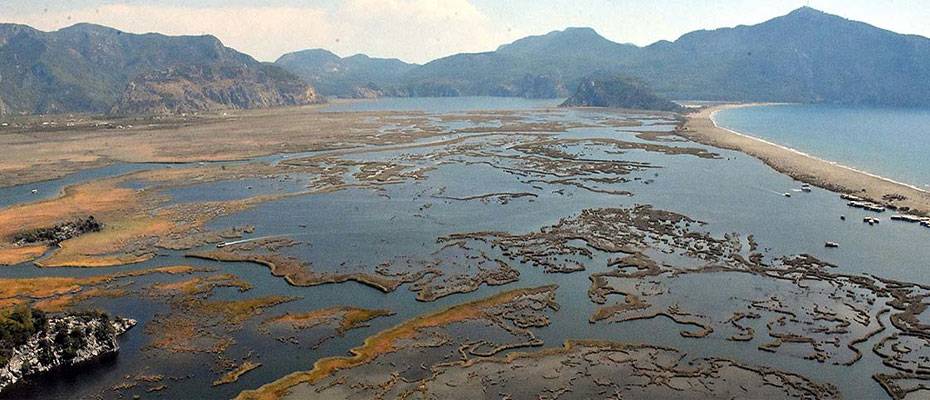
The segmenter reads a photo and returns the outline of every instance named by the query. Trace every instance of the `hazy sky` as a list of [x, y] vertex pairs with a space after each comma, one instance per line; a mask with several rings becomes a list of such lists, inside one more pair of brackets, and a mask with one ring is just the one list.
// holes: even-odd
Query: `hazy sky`
[[360, 53], [421, 63], [439, 57], [455, 53], [493, 50], [499, 45], [527, 35], [540, 34], [570, 26], [591, 26], [610, 40], [646, 45], [662, 39], [673, 40], [688, 31], [758, 23], [807, 4], [822, 10], [896, 31], [930, 36], [930, 1], [922, 0], [524, 0], [216, 0], [195, 1], [165, 0], [152, 1], [58, 0], [0, 0], [0, 22], [24, 23], [43, 30], [53, 30], [79, 22], [93, 22], [136, 33], [155, 32], [170, 34], [213, 34], [230, 46], [264, 61], [272, 61], [285, 52], [309, 48], [325, 48], [344, 56]]

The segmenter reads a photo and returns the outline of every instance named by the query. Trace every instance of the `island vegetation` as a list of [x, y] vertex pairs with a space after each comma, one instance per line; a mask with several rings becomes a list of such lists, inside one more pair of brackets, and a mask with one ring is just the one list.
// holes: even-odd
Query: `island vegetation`
[[682, 112], [684, 108], [675, 103], [657, 96], [643, 83], [632, 78], [605, 74], [585, 78], [579, 85], [574, 94], [561, 104], [561, 107], [602, 107], [641, 110], [676, 112]]

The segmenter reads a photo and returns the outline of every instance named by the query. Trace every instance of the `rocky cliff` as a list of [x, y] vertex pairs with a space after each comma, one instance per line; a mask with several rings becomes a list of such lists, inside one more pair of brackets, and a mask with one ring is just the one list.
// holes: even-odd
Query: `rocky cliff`
[[5, 364], [0, 369], [0, 391], [27, 376], [72, 366], [117, 352], [119, 348], [116, 338], [136, 324], [134, 320], [121, 318], [111, 319], [105, 315], [97, 313], [84, 313], [49, 318], [24, 342], [7, 351]]
[[[80, 24], [52, 32], [44, 32], [22, 25], [0, 24], [0, 91], [7, 112], [33, 114], [72, 112], [100, 113], [141, 104], [141, 110], [199, 109], [224, 106], [236, 108], [304, 103], [310, 90], [297, 76], [279, 70], [275, 71], [247, 55], [227, 47], [214, 36], [169, 36], [158, 34], [133, 34], [97, 25]], [[239, 85], [229, 85], [228, 79], [240, 79]], [[156, 105], [161, 98], [174, 104]], [[117, 107], [123, 99], [130, 102], [124, 107]], [[126, 98], [127, 87], [131, 95]], [[189, 94], [195, 98], [184, 99]]]
[[248, 109], [280, 106], [313, 104], [324, 101], [313, 88], [296, 77], [274, 66], [263, 65], [259, 68], [231, 64], [215, 65], [189, 65], [174, 67], [159, 71], [144, 73], [129, 83], [118, 102], [110, 112], [120, 114], [157, 114], [186, 113], [227, 109]]
[[603, 76], [586, 78], [580, 83], [576, 92], [560, 106], [565, 107], [603, 107], [677, 112], [682, 111], [682, 107], [675, 103], [664, 99], [657, 96], [640, 82], [629, 78], [613, 76]]

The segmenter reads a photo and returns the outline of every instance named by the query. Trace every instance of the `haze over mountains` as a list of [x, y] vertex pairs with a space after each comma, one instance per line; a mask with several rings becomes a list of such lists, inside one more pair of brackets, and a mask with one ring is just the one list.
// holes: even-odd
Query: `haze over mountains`
[[474, 95], [548, 97], [567, 97], [583, 78], [595, 73], [611, 72], [638, 78], [665, 97], [679, 99], [749, 101], [822, 102], [855, 104], [930, 105], [930, 39], [891, 32], [805, 7], [758, 25], [689, 33], [674, 42], [663, 41], [644, 47], [611, 42], [589, 28], [574, 28], [519, 40], [488, 53], [460, 54], [440, 59], [413, 69], [404, 76], [401, 90], [422, 95]]
[[387, 92], [383, 91], [395, 89], [403, 84], [403, 76], [419, 65], [406, 63], [397, 59], [372, 58], [361, 54], [343, 58], [323, 49], [312, 49], [286, 54], [279, 58], [275, 64], [296, 74], [315, 86], [320, 92], [330, 96], [362, 98], [403, 95], [407, 93]]
[[528, 37], [485, 53], [453, 55], [420, 65], [359, 55], [343, 58], [322, 49], [285, 54], [271, 66], [224, 46], [214, 37], [169, 37], [155, 34], [135, 35], [86, 24], [47, 33], [17, 25], [0, 25], [0, 112], [42, 113], [72, 111], [173, 112], [184, 110], [263, 107], [319, 101], [311, 86], [326, 96], [343, 97], [487, 95], [538, 98], [568, 97], [587, 77], [613, 75], [635, 78], [665, 98], [740, 101], [815, 102], [911, 106], [930, 106], [930, 39], [888, 31], [805, 7], [762, 24], [688, 33], [674, 42], [663, 41], [643, 47], [609, 41], [590, 28], [572, 28], [539, 36]]

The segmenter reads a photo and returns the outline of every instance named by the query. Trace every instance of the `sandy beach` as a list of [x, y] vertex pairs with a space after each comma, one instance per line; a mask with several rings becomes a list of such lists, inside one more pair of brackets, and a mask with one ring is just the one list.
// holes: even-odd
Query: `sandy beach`
[[686, 121], [679, 131], [681, 135], [698, 142], [716, 147], [740, 151], [759, 159], [772, 168], [797, 180], [835, 192], [854, 195], [889, 207], [924, 216], [930, 215], [930, 193], [913, 186], [812, 156], [803, 152], [745, 134], [717, 126], [713, 118], [714, 114], [725, 109], [754, 106], [760, 104], [728, 104], [705, 108], [688, 116]]

